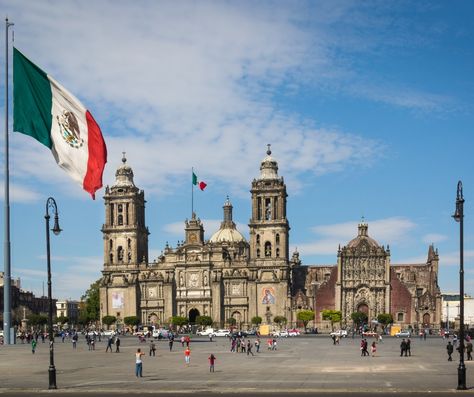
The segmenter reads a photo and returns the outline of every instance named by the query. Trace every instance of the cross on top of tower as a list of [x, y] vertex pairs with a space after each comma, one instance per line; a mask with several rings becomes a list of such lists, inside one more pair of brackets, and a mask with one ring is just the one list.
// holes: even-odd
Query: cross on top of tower
[[125, 156], [126, 152], [122, 152], [123, 156], [122, 159], [122, 161], [125, 165], [126, 161], [126, 157]]
[[271, 144], [267, 144], [267, 153], [266, 151], [267, 155], [271, 155]]

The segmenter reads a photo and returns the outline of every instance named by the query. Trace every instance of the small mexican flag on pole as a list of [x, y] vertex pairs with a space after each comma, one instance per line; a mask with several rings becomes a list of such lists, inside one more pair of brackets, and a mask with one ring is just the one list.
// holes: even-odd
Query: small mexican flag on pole
[[207, 185], [206, 183], [202, 181], [198, 181], [197, 175], [193, 172], [192, 173], [192, 182], [194, 186], [198, 186], [202, 192], [206, 187]]
[[194, 172], [194, 170], [192, 167], [192, 193], [191, 198], [192, 216], [194, 220], [194, 201], [193, 196], [194, 186], [198, 186], [201, 191], [204, 191], [207, 185], [206, 183], [202, 181], [198, 181], [198, 177], [197, 176]]

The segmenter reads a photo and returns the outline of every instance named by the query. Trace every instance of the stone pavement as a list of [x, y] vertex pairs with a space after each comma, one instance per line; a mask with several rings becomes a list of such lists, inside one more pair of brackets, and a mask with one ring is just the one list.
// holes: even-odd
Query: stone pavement
[[[433, 337], [423, 341], [412, 339], [412, 357], [400, 357], [399, 349], [400, 339], [388, 337], [379, 345], [376, 357], [361, 357], [359, 348], [360, 338], [342, 339], [340, 345], [334, 346], [328, 335], [278, 338], [278, 351], [268, 351], [266, 345], [266, 338], [262, 338], [261, 352], [253, 357], [242, 353], [231, 353], [228, 338], [215, 338], [214, 343], [203, 337], [193, 337], [191, 344], [191, 364], [187, 367], [184, 362], [184, 350], [179, 342], [175, 342], [173, 351], [169, 352], [167, 340], [156, 342], [157, 357], [148, 357], [149, 343], [139, 343], [135, 337], [122, 337], [121, 353], [105, 353], [106, 341], [98, 342], [95, 351], [88, 351], [83, 336], [79, 339], [77, 351], [73, 351], [71, 342], [62, 343], [59, 337], [55, 345], [55, 360], [58, 388], [72, 392], [90, 391], [135, 393], [204, 391], [211, 392], [330, 392], [349, 391], [354, 392], [453, 391], [457, 385], [458, 354], [453, 355], [454, 362], [447, 362], [446, 342], [439, 337]], [[28, 345], [0, 346], [0, 394], [9, 391], [40, 391], [48, 388], [48, 376], [49, 356], [48, 343], [39, 342], [35, 356]], [[139, 346], [145, 353], [143, 378], [136, 378], [134, 374], [134, 353]], [[212, 352], [217, 357], [215, 373], [209, 373], [207, 358]], [[466, 361], [468, 387], [472, 386], [474, 364]]]

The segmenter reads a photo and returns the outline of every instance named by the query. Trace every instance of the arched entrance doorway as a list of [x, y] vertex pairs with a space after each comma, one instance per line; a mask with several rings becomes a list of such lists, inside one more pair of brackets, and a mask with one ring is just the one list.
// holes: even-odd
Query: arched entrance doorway
[[423, 326], [428, 327], [430, 324], [430, 315], [429, 313], [425, 313], [423, 316]]
[[369, 308], [367, 304], [363, 303], [362, 303], [358, 306], [357, 311], [363, 313], [368, 317], [369, 312]]
[[200, 313], [198, 309], [194, 308], [189, 311], [189, 317], [188, 315], [189, 321], [189, 323], [194, 324], [196, 321], [196, 317], [200, 316]]
[[150, 324], [152, 325], [156, 325], [158, 322], [158, 317], [155, 313], [151, 313], [153, 314], [149, 315], [148, 319]]

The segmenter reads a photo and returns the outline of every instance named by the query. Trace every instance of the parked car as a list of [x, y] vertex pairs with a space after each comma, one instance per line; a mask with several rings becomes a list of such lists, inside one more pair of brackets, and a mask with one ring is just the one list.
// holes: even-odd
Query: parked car
[[343, 337], [347, 337], [348, 333], [347, 330], [343, 330], [339, 329], [341, 330], [337, 330], [330, 333], [330, 336]]
[[276, 331], [272, 333], [272, 336], [277, 337], [287, 337], [289, 336], [289, 332], [286, 330], [279, 330], [281, 331]]
[[197, 335], [204, 336], [214, 335], [215, 331], [213, 328], [207, 328], [207, 329], [197, 332]]
[[106, 330], [102, 332], [102, 335], [105, 336], [115, 336], [116, 332], [113, 330]]
[[300, 331], [294, 328], [295, 329], [287, 330], [288, 332], [288, 336], [292, 337], [297, 336], [301, 335], [300, 334]]
[[396, 337], [400, 337], [407, 338], [411, 336], [411, 332], [408, 330], [402, 330], [396, 333], [395, 334]]
[[169, 330], [161, 328], [159, 329], [155, 329], [152, 331], [152, 335], [156, 340], [156, 338], [161, 339], [170, 337], [169, 336]]
[[369, 337], [374, 337], [378, 336], [378, 333], [373, 331], [365, 331], [361, 334], [364, 336]]
[[216, 331], [213, 334], [214, 337], [222, 337], [220, 336], [226, 337], [230, 335], [230, 330], [226, 329], [220, 329]]

